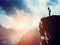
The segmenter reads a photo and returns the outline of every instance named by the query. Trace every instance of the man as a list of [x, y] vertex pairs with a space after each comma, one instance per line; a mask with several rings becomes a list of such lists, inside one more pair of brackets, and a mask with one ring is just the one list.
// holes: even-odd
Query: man
[[48, 6], [49, 16], [51, 15], [51, 11], [49, 7]]

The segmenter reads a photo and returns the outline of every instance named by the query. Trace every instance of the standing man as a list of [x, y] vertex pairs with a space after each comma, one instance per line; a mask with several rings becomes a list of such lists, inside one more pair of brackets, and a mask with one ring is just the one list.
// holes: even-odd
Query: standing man
[[51, 15], [51, 10], [48, 6], [49, 16]]

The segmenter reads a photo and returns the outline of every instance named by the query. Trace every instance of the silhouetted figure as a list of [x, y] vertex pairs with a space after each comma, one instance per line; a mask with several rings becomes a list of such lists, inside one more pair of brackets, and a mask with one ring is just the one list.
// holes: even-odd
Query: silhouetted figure
[[42, 36], [45, 38], [42, 40], [42, 44], [45, 45], [60, 45], [60, 16], [50, 16], [48, 17], [42, 18], [39, 26], [40, 30], [41, 37]]
[[49, 16], [51, 15], [51, 10], [48, 6]]

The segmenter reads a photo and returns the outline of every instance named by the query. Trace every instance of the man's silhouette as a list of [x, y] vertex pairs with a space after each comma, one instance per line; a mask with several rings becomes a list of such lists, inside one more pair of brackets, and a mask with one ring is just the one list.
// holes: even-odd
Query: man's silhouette
[[48, 6], [49, 16], [51, 15], [51, 11], [49, 7]]

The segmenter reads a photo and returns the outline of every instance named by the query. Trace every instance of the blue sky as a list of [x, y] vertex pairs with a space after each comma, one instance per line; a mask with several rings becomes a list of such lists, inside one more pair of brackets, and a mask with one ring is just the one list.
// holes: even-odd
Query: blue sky
[[[59, 5], [60, 1], [58, 0], [12, 0], [14, 1], [10, 0], [0, 0], [0, 6], [5, 12], [6, 13], [14, 13], [16, 9], [14, 8], [20, 9], [18, 10], [23, 10], [28, 11], [30, 9], [35, 6], [39, 8], [41, 8], [39, 6], [41, 5], [47, 7], [45, 8], [50, 7], [51, 7], [51, 8], [55, 6]], [[32, 7], [28, 7], [28, 5], [31, 5]], [[28, 2], [29, 2], [29, 3], [28, 4]], [[55, 8], [54, 7], [54, 9], [55, 9]], [[32, 10], [30, 10], [30, 11], [31, 11]], [[40, 9], [40, 11], [41, 11], [41, 10]]]

